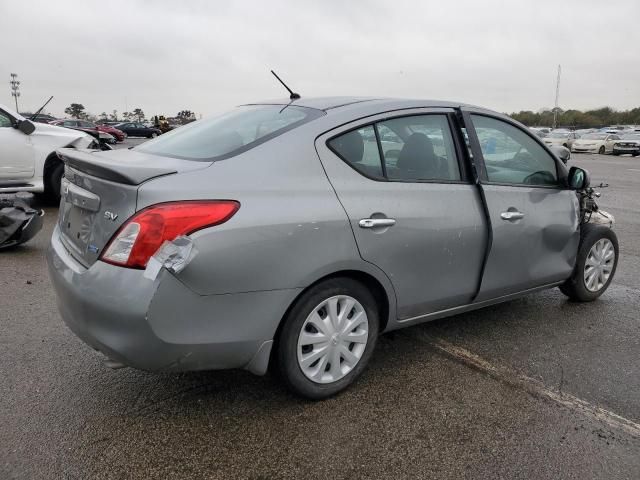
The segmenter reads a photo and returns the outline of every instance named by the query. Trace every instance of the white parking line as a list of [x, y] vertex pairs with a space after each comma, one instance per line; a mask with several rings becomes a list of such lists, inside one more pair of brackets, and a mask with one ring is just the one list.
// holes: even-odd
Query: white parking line
[[635, 171], [640, 172], [640, 169], [636, 169], [630, 168], [626, 170], [632, 171]]
[[523, 389], [535, 396], [545, 398], [590, 418], [606, 424], [611, 427], [625, 432], [636, 438], [640, 438], [640, 425], [613, 412], [607, 410], [567, 393], [549, 388], [539, 381], [502, 366], [496, 366], [484, 359], [463, 348], [454, 345], [441, 339], [435, 339], [425, 335], [425, 340], [434, 347], [453, 359], [487, 374], [496, 379], [506, 383]]

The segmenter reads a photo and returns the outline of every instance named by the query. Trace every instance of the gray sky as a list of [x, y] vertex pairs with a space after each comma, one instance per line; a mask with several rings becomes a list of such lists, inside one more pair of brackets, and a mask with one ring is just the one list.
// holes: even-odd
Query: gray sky
[[302, 96], [326, 96], [343, 95], [412, 97], [463, 101], [507, 112], [553, 106], [557, 64], [562, 64], [560, 107], [584, 109], [608, 105], [620, 110], [640, 106], [640, 0], [556, 1], [537, 0], [361, 1], [187, 1], [1, 0], [0, 5], [0, 31], [4, 40], [0, 62], [0, 79], [7, 79], [0, 93], [0, 103], [13, 105], [8, 83], [10, 71], [18, 73], [21, 84], [20, 110], [33, 110], [51, 95], [56, 96], [47, 109], [59, 116], [71, 102], [83, 103], [90, 113], [140, 107], [148, 114], [174, 114], [188, 108], [203, 115], [223, 111], [234, 105], [264, 99], [283, 97], [285, 92], [268, 73], [272, 67]]

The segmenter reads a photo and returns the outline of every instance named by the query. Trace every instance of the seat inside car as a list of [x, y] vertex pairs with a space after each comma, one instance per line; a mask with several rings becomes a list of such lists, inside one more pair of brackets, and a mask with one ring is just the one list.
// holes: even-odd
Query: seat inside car
[[[364, 140], [359, 131], [354, 130], [336, 138], [333, 147], [340, 155], [361, 172], [371, 177], [378, 178], [382, 178], [379, 156], [375, 159], [376, 165], [368, 165], [364, 163], [364, 157], [365, 147]], [[369, 160], [372, 161], [371, 157]]]
[[444, 161], [435, 154], [433, 144], [427, 135], [416, 132], [409, 136], [403, 146], [398, 158], [393, 178], [403, 180], [432, 179], [446, 179], [449, 177], [448, 170]]

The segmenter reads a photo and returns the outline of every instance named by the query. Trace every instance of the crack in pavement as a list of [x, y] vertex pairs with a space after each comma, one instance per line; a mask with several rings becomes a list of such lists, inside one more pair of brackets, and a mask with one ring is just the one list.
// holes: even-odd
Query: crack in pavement
[[463, 348], [421, 332], [417, 337], [421, 341], [427, 343], [437, 351], [457, 362], [486, 374], [495, 379], [510, 386], [521, 389], [538, 398], [546, 399], [580, 414], [614, 429], [622, 431], [636, 439], [640, 439], [640, 424], [634, 422], [615, 413], [593, 404], [568, 393], [547, 387], [543, 382], [519, 373], [507, 367], [493, 364], [481, 357]]

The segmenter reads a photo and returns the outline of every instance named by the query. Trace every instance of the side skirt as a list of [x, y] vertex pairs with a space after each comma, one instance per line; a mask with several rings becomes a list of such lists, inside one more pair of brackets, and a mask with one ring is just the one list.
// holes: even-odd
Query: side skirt
[[557, 282], [548, 284], [519, 292], [483, 301], [460, 306], [405, 319], [398, 320], [394, 326], [390, 326], [387, 331], [415, 324], [431, 321], [482, 308], [488, 306], [508, 301], [522, 297], [526, 295], [555, 287], [560, 285], [565, 282]]

